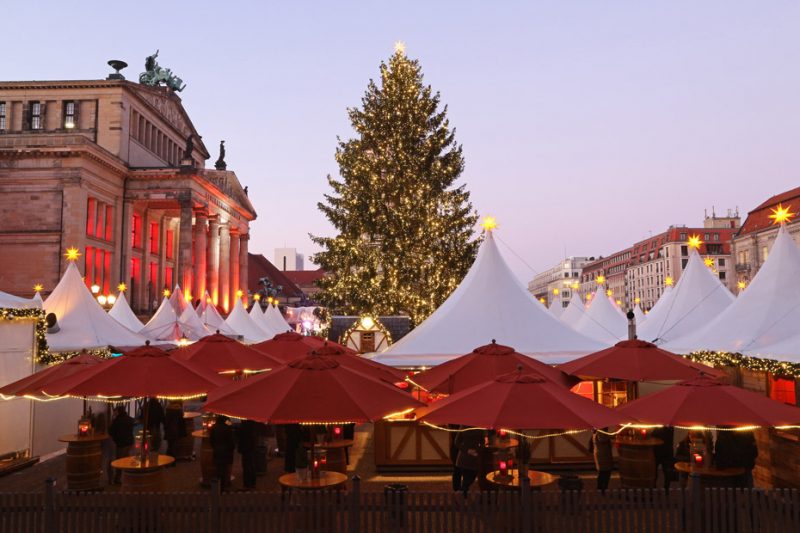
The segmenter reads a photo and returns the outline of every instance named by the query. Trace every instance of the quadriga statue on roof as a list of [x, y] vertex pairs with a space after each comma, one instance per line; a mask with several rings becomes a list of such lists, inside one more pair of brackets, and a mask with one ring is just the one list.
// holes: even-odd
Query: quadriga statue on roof
[[182, 91], [186, 86], [180, 78], [173, 74], [169, 68], [164, 68], [159, 66], [157, 60], [159, 49], [155, 53], [147, 57], [145, 63], [145, 72], [141, 73], [139, 77], [139, 82], [144, 85], [156, 86], [162, 83], [177, 92]]

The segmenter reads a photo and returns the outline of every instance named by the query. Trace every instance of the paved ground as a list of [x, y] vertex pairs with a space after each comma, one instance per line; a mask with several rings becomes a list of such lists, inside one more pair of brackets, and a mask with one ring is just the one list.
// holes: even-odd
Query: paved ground
[[[376, 472], [373, 458], [372, 425], [365, 425], [358, 428], [355, 435], [355, 443], [350, 454], [349, 476], [357, 475], [361, 478], [364, 490], [382, 491], [384, 485], [391, 483], [402, 483], [408, 485], [411, 490], [426, 490], [449, 491], [451, 486], [449, 474], [380, 474]], [[0, 478], [0, 492], [25, 492], [42, 490], [46, 479], [52, 477], [57, 480], [56, 489], [64, 490], [66, 486], [66, 472], [65, 457], [63, 454], [15, 473]], [[165, 491], [190, 491], [205, 490], [199, 486], [200, 472], [199, 460], [176, 463], [176, 467], [167, 469], [165, 479]], [[283, 472], [283, 457], [272, 457], [269, 461], [267, 474], [258, 478], [257, 491], [269, 491], [278, 490], [279, 486], [277, 479]], [[233, 485], [235, 490], [242, 487], [241, 465], [237, 454], [233, 470], [234, 480]], [[587, 471], [580, 473], [586, 488], [594, 487], [594, 472]], [[104, 490], [111, 491], [119, 491], [119, 486], [110, 485]], [[618, 486], [618, 478], [615, 473], [611, 483], [612, 487]], [[199, 443], [196, 443], [196, 452], [199, 457]], [[550, 489], [555, 490], [558, 486], [552, 485]]]

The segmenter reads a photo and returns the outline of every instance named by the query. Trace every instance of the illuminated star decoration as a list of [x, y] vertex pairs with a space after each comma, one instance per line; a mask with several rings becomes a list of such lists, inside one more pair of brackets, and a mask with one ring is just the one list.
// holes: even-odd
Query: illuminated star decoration
[[404, 42], [399, 40], [394, 43], [394, 51], [403, 55], [405, 54], [406, 46]]
[[687, 243], [690, 248], [699, 249], [701, 244], [704, 242], [700, 239], [699, 235], [690, 235]]
[[668, 277], [665, 278], [664, 282], [666, 286], [673, 286], [674, 282], [673, 278], [668, 276]]
[[746, 288], [746, 282], [744, 281], [739, 281], [737, 284], [738, 289], [743, 290]]
[[240, 289], [239, 288], [236, 292], [236, 297], [238, 298], [242, 298], [244, 294], [242, 290]]
[[171, 291], [168, 289], [164, 289], [162, 294], [164, 295], [162, 296], [169, 297], [171, 295]]
[[577, 283], [573, 283], [571, 287], [574, 290], [576, 290], [580, 288], [580, 284], [576, 282]]
[[707, 267], [712, 268], [714, 267], [714, 261], [712, 258], [708, 257], [707, 256], [704, 260], [704, 263]]
[[560, 293], [559, 289], [558, 288], [554, 288], [552, 292], [553, 292], [554, 295], [559, 295]]
[[486, 216], [481, 224], [485, 231], [491, 232], [498, 227], [495, 217], [491, 216]]
[[124, 283], [120, 283], [117, 288], [119, 292], [123, 292], [127, 290], [127, 287], [125, 283], [123, 282]]
[[609, 297], [613, 295], [613, 291], [610, 289], [609, 288], [606, 292], [607, 296], [609, 296]]
[[539, 300], [542, 304], [546, 303], [546, 299], [543, 297], [542, 296]]
[[36, 292], [41, 292], [43, 289], [43, 285], [39, 283], [37, 283], [36, 285], [35, 283], [34, 290]]
[[74, 247], [71, 247], [66, 250], [65, 256], [67, 261], [77, 261], [79, 257], [81, 254], [78, 249]]
[[641, 301], [639, 297], [636, 297], [634, 300], [635, 304], [639, 304]]
[[773, 220], [773, 224], [779, 224], [792, 221], [791, 220], [797, 213], [790, 212], [791, 206], [788, 206], [785, 208], [779, 203], [776, 209], [771, 209], [772, 214], [767, 217]]
[[596, 279], [596, 283], [601, 286], [604, 282], [605, 284], [606, 279], [604, 275], [598, 275]]

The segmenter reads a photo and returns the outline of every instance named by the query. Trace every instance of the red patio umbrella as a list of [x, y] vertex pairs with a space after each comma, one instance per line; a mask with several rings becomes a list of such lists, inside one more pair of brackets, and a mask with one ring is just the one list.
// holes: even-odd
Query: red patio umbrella
[[611, 347], [557, 366], [562, 372], [585, 379], [613, 379], [633, 381], [680, 380], [690, 379], [698, 376], [700, 372], [718, 375], [723, 374], [704, 365], [695, 363], [658, 347], [652, 343], [635, 339], [622, 341]]
[[702, 375], [615, 408], [617, 412], [639, 420], [643, 423], [690, 427], [695, 426], [757, 426], [768, 427], [800, 424], [800, 408], [788, 405], [747, 390], [723, 383], [708, 376]]
[[43, 396], [42, 390], [53, 382], [66, 378], [73, 375], [101, 362], [103, 360], [84, 352], [65, 361], [45, 368], [35, 373], [14, 382], [8, 384], [0, 388], [0, 396], [12, 397], [17, 396]]
[[[125, 353], [121, 356], [105, 360], [73, 375], [48, 385], [43, 391], [49, 395], [55, 396], [110, 397], [150, 397], [183, 398], [200, 396], [221, 385], [230, 382], [228, 379], [184, 360], [171, 356], [166, 352], [153, 346], [147, 345]], [[148, 409], [145, 409], [145, 417], [143, 431], [143, 442], [147, 442], [147, 425]], [[142, 456], [146, 451], [142, 445]]]
[[470, 353], [451, 360], [418, 374], [413, 377], [413, 381], [428, 391], [444, 394], [452, 394], [481, 383], [493, 380], [497, 376], [511, 372], [521, 365], [523, 369], [537, 373], [546, 378], [565, 387], [569, 387], [575, 384], [577, 380], [568, 376], [559, 369], [517, 352], [511, 347], [498, 344], [492, 339], [492, 343], [475, 349]]
[[579, 429], [600, 428], [619, 425], [631, 421], [630, 417], [580, 396], [534, 372], [518, 370], [463, 390], [433, 404], [420, 417], [423, 421], [442, 424], [456, 424], [495, 429], [507, 428], [522, 429]]
[[295, 332], [290, 331], [275, 335], [272, 339], [252, 345], [250, 347], [264, 354], [282, 361], [286, 363], [298, 358], [306, 357], [310, 351], [321, 347], [326, 343], [331, 346], [338, 346], [347, 353], [357, 355], [357, 352], [345, 347], [322, 338], [314, 336], [306, 336]]
[[257, 375], [241, 382], [230, 384], [211, 392], [205, 409], [220, 414], [275, 424], [306, 423], [364, 422], [382, 419], [387, 415], [423, 405], [406, 392], [341, 364], [342, 356], [330, 357], [313, 353], [306, 357], [292, 361], [287, 365], [267, 373]]
[[188, 361], [205, 369], [217, 373], [240, 373], [246, 371], [259, 371], [276, 368], [283, 365], [282, 361], [254, 349], [224, 335], [218, 333], [204, 337], [191, 345], [173, 351], [172, 355], [177, 358]]

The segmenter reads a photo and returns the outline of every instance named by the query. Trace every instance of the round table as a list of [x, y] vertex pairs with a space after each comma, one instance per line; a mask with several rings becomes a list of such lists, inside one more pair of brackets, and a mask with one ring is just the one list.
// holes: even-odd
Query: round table
[[[314, 445], [314, 449], [326, 450], [326, 464], [323, 470], [331, 472], [338, 472], [342, 474], [346, 474], [347, 466], [347, 449], [354, 445], [354, 440], [345, 439], [341, 439]], [[305, 441], [302, 445], [306, 448], [311, 448], [311, 443]]]
[[58, 441], [67, 443], [66, 458], [67, 489], [76, 491], [89, 490], [99, 490], [102, 486], [101, 482], [103, 466], [102, 442], [108, 438], [108, 434], [102, 433], [81, 436], [75, 435], [64, 435], [58, 438]]
[[122, 471], [122, 490], [129, 492], [157, 492], [162, 490], [162, 480], [164, 467], [171, 464], [176, 460], [173, 457], [159, 454], [156, 460], [153, 460], [148, 456], [146, 461], [142, 462], [140, 456], [131, 456], [118, 459], [111, 463], [111, 466]]
[[283, 491], [290, 490], [313, 490], [338, 489], [343, 488], [347, 480], [347, 475], [338, 472], [328, 471], [321, 471], [320, 476], [315, 478], [309, 473], [308, 477], [304, 480], [300, 479], [297, 473], [287, 473], [279, 477], [278, 481], [281, 486]]
[[193, 431], [190, 436], [201, 439], [200, 459], [201, 475], [200, 485], [204, 487], [210, 486], [211, 481], [215, 475], [215, 466], [213, 460], [213, 451], [210, 440], [210, 435], [207, 430], [203, 429], [201, 430]]
[[619, 460], [620, 480], [623, 488], [655, 488], [657, 476], [654, 447], [664, 443], [661, 439], [650, 437], [641, 438], [637, 437], [618, 436], [615, 442], [619, 451]]
[[519, 446], [519, 439], [509, 438], [503, 439], [495, 438], [490, 440], [487, 444], [479, 449], [478, 485], [481, 490], [489, 490], [491, 487], [486, 476], [498, 466], [495, 460], [494, 454], [499, 451], [508, 451]]
[[[492, 486], [502, 488], [508, 488], [519, 489], [519, 470], [510, 471], [510, 474], [506, 476], [501, 476], [500, 471], [498, 470], [487, 474], [486, 479]], [[557, 481], [557, 476], [544, 472], [533, 470], [528, 470], [527, 474], [532, 488], [545, 486]]]
[[690, 475], [695, 474], [699, 476], [702, 487], [732, 487], [736, 486], [737, 482], [745, 473], [745, 468], [741, 467], [717, 468], [710, 465], [697, 466], [696, 464], [685, 462], [675, 462], [675, 468], [678, 472], [685, 473]]

